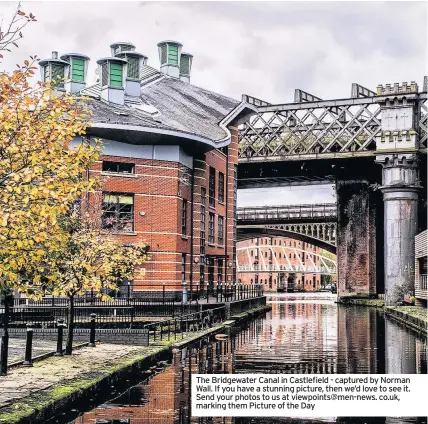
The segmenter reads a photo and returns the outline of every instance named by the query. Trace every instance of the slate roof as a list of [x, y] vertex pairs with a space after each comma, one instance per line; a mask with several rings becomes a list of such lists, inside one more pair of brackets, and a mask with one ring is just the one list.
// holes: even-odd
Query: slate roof
[[81, 91], [80, 93], [94, 98], [89, 104], [93, 112], [93, 122], [139, 126], [183, 132], [206, 138], [214, 142], [218, 142], [225, 139], [228, 134], [219, 126], [219, 122], [232, 110], [239, 105], [239, 101], [230, 98], [190, 84], [164, 74], [149, 66], [145, 65], [142, 70], [141, 91], [140, 98], [125, 96], [125, 102], [123, 106], [105, 102], [100, 100], [100, 84], [98, 83]]

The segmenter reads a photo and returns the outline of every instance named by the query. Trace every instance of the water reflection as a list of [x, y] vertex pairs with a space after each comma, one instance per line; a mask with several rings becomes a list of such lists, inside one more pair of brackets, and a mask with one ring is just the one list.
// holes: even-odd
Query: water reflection
[[334, 417], [315, 420], [279, 418], [198, 418], [190, 416], [190, 381], [192, 374], [199, 373], [267, 372], [298, 373], [427, 373], [426, 340], [391, 321], [385, 320], [382, 314], [374, 309], [358, 307], [337, 307], [331, 297], [316, 297], [312, 295], [304, 298], [283, 296], [273, 298], [272, 311], [264, 317], [251, 322], [239, 329], [230, 329], [222, 335], [211, 336], [189, 347], [173, 350], [171, 366], [117, 397], [72, 421], [76, 424], [236, 424], [314, 423], [318, 422], [367, 424], [378, 423], [426, 423], [426, 418], [338, 418]]

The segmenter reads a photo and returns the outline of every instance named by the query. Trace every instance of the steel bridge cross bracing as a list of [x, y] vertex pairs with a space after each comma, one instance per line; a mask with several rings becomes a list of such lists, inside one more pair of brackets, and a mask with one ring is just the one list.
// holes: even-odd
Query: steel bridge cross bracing
[[[376, 93], [357, 84], [352, 85], [352, 97], [347, 99], [323, 100], [301, 90], [296, 90], [294, 103], [273, 105], [258, 99], [251, 101], [251, 96], [244, 96], [251, 104], [257, 108], [257, 112], [245, 123], [240, 126], [239, 135], [239, 159], [240, 163], [290, 160], [367, 156], [376, 155], [378, 138], [382, 132], [382, 107], [397, 96], [405, 97], [406, 102], [415, 109], [414, 132], [419, 137], [414, 150], [426, 152], [427, 144], [427, 120], [428, 112], [426, 86], [423, 92], [418, 92], [417, 83], [408, 84], [379, 87]], [[409, 137], [408, 133], [403, 137]]]

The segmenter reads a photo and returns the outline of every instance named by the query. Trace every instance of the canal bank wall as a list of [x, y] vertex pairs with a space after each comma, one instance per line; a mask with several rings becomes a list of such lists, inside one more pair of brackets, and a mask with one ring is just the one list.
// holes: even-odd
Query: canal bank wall
[[398, 322], [410, 329], [416, 331], [424, 336], [428, 336], [428, 312], [427, 308], [419, 306], [385, 306], [384, 300], [378, 299], [350, 298], [344, 298], [338, 299], [337, 303], [340, 305], [352, 305], [380, 308], [385, 314], [385, 316]]
[[0, 423], [11, 424], [44, 423], [55, 416], [66, 413], [78, 404], [80, 410], [89, 408], [105, 400], [106, 393], [111, 393], [112, 386], [120, 390], [135, 384], [161, 369], [159, 365], [165, 364], [171, 356], [173, 348], [179, 348], [196, 341], [208, 335], [217, 333], [246, 320], [249, 320], [270, 310], [270, 305], [262, 305], [248, 311], [232, 315], [225, 321], [211, 328], [192, 333], [179, 341], [164, 341], [155, 345], [142, 347], [101, 344], [94, 348], [84, 347], [71, 356], [59, 357], [52, 357], [34, 364], [33, 368], [20, 368], [11, 370], [7, 376], [0, 378]]

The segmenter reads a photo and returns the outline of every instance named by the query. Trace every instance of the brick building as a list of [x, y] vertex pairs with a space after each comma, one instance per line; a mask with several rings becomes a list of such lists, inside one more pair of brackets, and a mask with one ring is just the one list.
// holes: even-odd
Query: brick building
[[[234, 219], [238, 148], [238, 125], [241, 119], [253, 111], [252, 106], [190, 84], [192, 55], [183, 53], [181, 43], [167, 41], [159, 43], [160, 71], [147, 65], [147, 57], [135, 51], [135, 46], [127, 41], [111, 44], [111, 56], [97, 60], [99, 81], [90, 87], [85, 87], [89, 57], [73, 52], [59, 56], [54, 51], [51, 58], [40, 61], [43, 80], [64, 80], [56, 84], [57, 90], [88, 96], [93, 119], [84, 139], [91, 141], [95, 138], [103, 139], [102, 156], [97, 164], [89, 171], [89, 175], [102, 176], [105, 181], [103, 189], [103, 223], [127, 244], [141, 241], [150, 245], [150, 258], [145, 267], [145, 279], [132, 281], [132, 288], [136, 296], [158, 293], [165, 287], [167, 295], [180, 299], [190, 290], [211, 288], [216, 282], [233, 282], [236, 278], [235, 258], [236, 223]], [[123, 294], [130, 289], [126, 285], [121, 290]], [[76, 144], [83, 142], [80, 138], [75, 140]]]
[[[300, 241], [289, 238], [277, 237], [261, 237], [237, 242], [237, 257], [239, 266], [238, 273], [238, 278], [243, 284], [262, 283], [265, 291], [314, 291], [319, 290], [323, 287], [324, 277], [319, 273], [313, 271], [317, 268], [323, 268], [322, 258], [323, 252], [319, 247]], [[268, 270], [271, 272], [263, 272]]]

